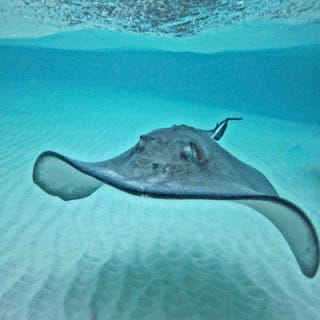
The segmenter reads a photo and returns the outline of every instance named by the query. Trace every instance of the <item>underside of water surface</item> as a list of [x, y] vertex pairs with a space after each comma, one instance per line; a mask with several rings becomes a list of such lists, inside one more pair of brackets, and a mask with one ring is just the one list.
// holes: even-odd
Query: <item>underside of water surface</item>
[[259, 21], [291, 24], [302, 24], [319, 22], [320, 14], [320, 2], [313, 0], [270, 1], [248, 0], [206, 0], [202, 1], [186, 0], [161, 1], [145, 0], [115, 0], [111, 1], [99, 0], [92, 1], [74, 0], [47, 0], [43, 1], [35, 0], [13, 1], [4, 0], [1, 5], [2, 21], [3, 28], [1, 34], [10, 33], [10, 28], [15, 29], [21, 36], [31, 34], [33, 36], [46, 34], [61, 31], [89, 28], [120, 31], [129, 31], [154, 35], [185, 36], [194, 35], [200, 32], [229, 25]]
[[208, 130], [227, 117], [243, 117], [242, 121], [230, 124], [219, 144], [239, 159], [259, 170], [268, 178], [280, 196], [294, 203], [305, 212], [319, 236], [320, 232], [320, 89], [320, 1], [183, 1], [89, 1], [45, 0], [11, 1], [3, 0], [0, 6], [0, 319], [10, 320], [23, 319], [261, 319], [269, 320], [319, 319], [320, 274], [310, 279], [304, 275], [283, 236], [270, 221], [253, 209], [228, 201], [154, 199], [134, 196], [106, 185], [85, 199], [65, 201], [46, 193], [32, 182], [33, 163], [42, 151], [52, 150], [78, 160], [97, 162], [114, 157], [133, 146], [142, 134], [176, 124], [184, 124]]

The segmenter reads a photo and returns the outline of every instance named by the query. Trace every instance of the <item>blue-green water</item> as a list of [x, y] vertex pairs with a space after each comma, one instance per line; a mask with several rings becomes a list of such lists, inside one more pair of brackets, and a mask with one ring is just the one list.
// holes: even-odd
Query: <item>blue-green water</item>
[[[320, 111], [319, 107], [320, 95], [319, 85], [320, 73], [320, 46], [313, 46], [240, 52], [236, 51], [210, 54], [176, 53], [165, 51], [139, 51], [117, 50], [98, 52], [59, 50], [39, 48], [11, 47], [1, 47], [0, 58], [3, 64], [1, 68], [1, 84], [3, 88], [9, 85], [24, 90], [32, 90], [42, 86], [62, 87], [69, 86], [95, 86], [102, 90], [122, 89], [130, 91], [146, 92], [168, 98], [184, 100], [201, 105], [214, 106], [290, 120], [316, 122], [320, 122]], [[4, 100], [8, 92], [3, 90]]]
[[[319, 275], [310, 280], [302, 274], [292, 253], [279, 231], [260, 214], [242, 205], [219, 201], [168, 201], [136, 197], [105, 186], [88, 198], [77, 201], [64, 202], [43, 192], [32, 182], [32, 170], [35, 159], [43, 150], [54, 150], [77, 159], [96, 161], [111, 158], [132, 146], [141, 135], [154, 129], [183, 123], [207, 130], [227, 116], [242, 116], [245, 120], [230, 125], [220, 144], [239, 158], [265, 173], [280, 194], [300, 206], [308, 214], [319, 234], [320, 158], [320, 43], [316, 41], [319, 24], [284, 26], [279, 33], [269, 25], [260, 25], [258, 38], [250, 26], [243, 26], [238, 39], [233, 28], [192, 37], [171, 38], [122, 33], [106, 33], [90, 30], [58, 34], [44, 38], [0, 39], [0, 280], [0, 319], [291, 319], [320, 319], [319, 299], [320, 287]], [[244, 29], [251, 35], [250, 39], [241, 41]], [[224, 43], [211, 43], [209, 39], [218, 39]], [[264, 44], [263, 36], [274, 41]]]

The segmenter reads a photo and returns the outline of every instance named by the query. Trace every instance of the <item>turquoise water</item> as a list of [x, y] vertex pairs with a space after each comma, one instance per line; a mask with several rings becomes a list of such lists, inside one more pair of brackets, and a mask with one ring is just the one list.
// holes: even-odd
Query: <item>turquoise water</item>
[[81, 200], [66, 202], [46, 194], [32, 182], [32, 170], [35, 159], [43, 150], [53, 150], [83, 161], [99, 161], [113, 157], [133, 146], [141, 135], [155, 129], [182, 123], [207, 130], [228, 116], [242, 116], [244, 121], [231, 124], [220, 144], [239, 158], [265, 173], [281, 196], [299, 205], [308, 214], [319, 234], [320, 158], [320, 51], [319, 24], [312, 22], [285, 24], [280, 29], [270, 21], [255, 28], [247, 24], [204, 30], [191, 36], [159, 35], [118, 31], [60, 29], [61, 33], [44, 26], [38, 28], [40, 35], [32, 29], [15, 27], [7, 15], [8, 26], [1, 31], [0, 50], [0, 198], [0, 319], [291, 319], [319, 319], [320, 276], [309, 279], [304, 276], [286, 242], [277, 229], [259, 213], [241, 205], [223, 201], [170, 201], [136, 197], [105, 186], [89, 197]]
[[[90, 51], [60, 50], [41, 48], [3, 46], [0, 53], [3, 64], [1, 71], [3, 88], [9, 85], [24, 90], [37, 90], [38, 87], [51, 88], [58, 92], [57, 87], [96, 87], [98, 91], [112, 92], [118, 89], [130, 92], [139, 92], [170, 99], [180, 100], [208, 107], [216, 106], [241, 112], [248, 112], [283, 119], [318, 123], [320, 119], [319, 99], [320, 95], [318, 83], [320, 71], [319, 59], [320, 55], [320, 45], [308, 46], [280, 49], [233, 51], [206, 54], [187, 52], [175, 52], [152, 50], [142, 51], [118, 50]], [[7, 95], [4, 89], [2, 94]]]

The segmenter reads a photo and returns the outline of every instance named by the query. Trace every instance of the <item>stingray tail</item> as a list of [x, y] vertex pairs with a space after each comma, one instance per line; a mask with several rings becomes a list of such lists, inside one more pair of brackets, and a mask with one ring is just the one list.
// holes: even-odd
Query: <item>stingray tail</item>
[[217, 123], [215, 127], [211, 130], [208, 130], [209, 133], [211, 133], [213, 139], [217, 141], [221, 139], [225, 132], [227, 128], [228, 122], [230, 121], [237, 120], [241, 120], [244, 118], [239, 118], [233, 117], [231, 118], [226, 118], [226, 119], [222, 121]]

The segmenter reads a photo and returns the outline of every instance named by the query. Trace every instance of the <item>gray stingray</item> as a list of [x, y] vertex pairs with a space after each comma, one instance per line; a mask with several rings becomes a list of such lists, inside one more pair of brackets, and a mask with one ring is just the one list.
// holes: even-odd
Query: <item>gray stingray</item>
[[203, 130], [184, 125], [174, 126], [170, 128], [157, 129], [146, 135], [141, 135], [138, 143], [127, 151], [109, 160], [93, 163], [79, 161], [51, 151], [44, 152], [37, 159], [34, 166], [33, 175], [34, 182], [49, 194], [59, 197], [64, 200], [78, 199], [89, 196], [103, 184], [107, 184], [126, 192], [137, 195], [145, 195], [150, 197], [168, 199], [197, 199], [230, 200], [235, 201], [250, 207], [261, 213], [277, 227], [287, 241], [303, 273], [308, 277], [312, 277], [316, 274], [319, 264], [319, 243], [315, 229], [307, 216], [301, 209], [291, 202], [280, 197], [272, 185], [262, 173], [241, 161], [220, 146], [216, 141], [220, 139], [225, 131], [229, 120], [240, 120], [236, 118], [227, 118], [211, 130]]

